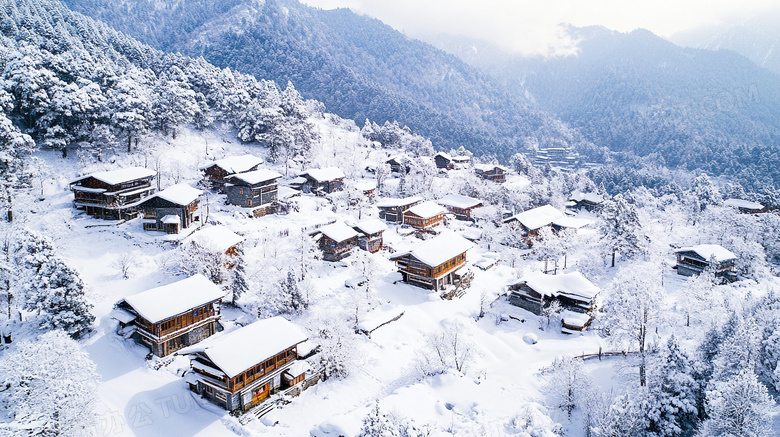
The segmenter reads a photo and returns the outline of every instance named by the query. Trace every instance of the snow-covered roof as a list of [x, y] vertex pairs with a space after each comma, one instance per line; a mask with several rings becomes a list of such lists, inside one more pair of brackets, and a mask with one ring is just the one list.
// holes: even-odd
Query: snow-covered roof
[[732, 207], [745, 209], [752, 210], [760, 210], [764, 208], [762, 204], [755, 202], [740, 199], [736, 199], [732, 198], [733, 199], [728, 199], [724, 201], [724, 205]]
[[221, 168], [230, 174], [245, 172], [256, 166], [261, 164], [264, 162], [262, 158], [247, 154], [245, 155], [237, 156], [233, 156], [214, 161], [205, 165], [201, 166], [201, 169], [206, 169], [215, 165]]
[[591, 319], [590, 315], [573, 311], [568, 310], [564, 310], [561, 314], [561, 318], [563, 323], [567, 325], [580, 328], [584, 328], [585, 326]]
[[202, 228], [192, 235], [192, 241], [199, 246], [212, 252], [223, 253], [243, 241], [242, 237], [223, 226], [218, 225]]
[[167, 188], [155, 194], [155, 196], [179, 205], [188, 205], [197, 199], [203, 192], [203, 191], [182, 183]]
[[446, 209], [440, 205], [434, 202], [430, 201], [426, 201], [410, 208], [405, 212], [416, 215], [424, 219], [433, 217], [437, 215], [447, 213]]
[[440, 156], [450, 161], [452, 160], [452, 157], [448, 154], [444, 152], [437, 152], [433, 157]]
[[152, 323], [158, 323], [164, 320], [186, 312], [191, 309], [197, 308], [224, 297], [225, 292], [202, 275], [197, 274], [188, 278], [166, 285], [150, 289], [132, 296], [127, 297], [122, 300], [128, 304], [142, 317]]
[[332, 240], [338, 243], [357, 236], [359, 234], [354, 229], [348, 226], [342, 222], [337, 222], [332, 224], [324, 226], [317, 230]]
[[695, 253], [705, 260], [708, 261], [714, 257], [717, 262], [721, 262], [736, 259], [736, 255], [729, 250], [719, 245], [711, 244], [703, 244], [689, 247], [683, 247], [675, 251], [675, 253], [688, 252], [693, 252]]
[[267, 169], [260, 169], [254, 171], [229, 175], [228, 178], [234, 178], [244, 182], [245, 183], [251, 185], [257, 184], [282, 177], [282, 175], [275, 171]]
[[577, 202], [581, 202], [585, 201], [596, 204], [600, 204], [604, 200], [602, 196], [596, 193], [583, 193], [579, 190], [575, 190], [570, 195], [569, 199]]
[[463, 209], [467, 209], [479, 206], [482, 202], [478, 199], [473, 198], [457, 194], [448, 194], [442, 198], [437, 202], [440, 204], [446, 206]]
[[301, 176], [297, 176], [289, 181], [289, 184], [294, 185], [302, 185], [302, 184], [306, 183], [307, 179], [305, 177]]
[[511, 217], [504, 221], [516, 220], [528, 229], [533, 230], [538, 229], [544, 226], [552, 224], [556, 220], [564, 217], [564, 213], [556, 209], [550, 205], [546, 205], [535, 208], [522, 212]]
[[397, 198], [388, 198], [377, 202], [376, 206], [379, 208], [387, 208], [404, 206], [412, 204], [418, 202], [422, 201], [422, 198], [415, 196], [411, 196], [399, 199]]
[[361, 191], [368, 191], [373, 190], [377, 188], [377, 185], [376, 180], [370, 179], [363, 179], [365, 180], [360, 180], [356, 182], [355, 183], [355, 188]]
[[329, 168], [312, 169], [308, 169], [299, 175], [307, 175], [319, 183], [332, 181], [337, 179], [341, 179], [345, 177], [344, 173], [340, 169], [336, 167], [327, 167]]
[[365, 234], [369, 235], [384, 231], [388, 229], [387, 225], [381, 220], [377, 219], [369, 219], [357, 223], [354, 227]]
[[464, 155], [460, 155], [458, 156], [451, 157], [454, 162], [461, 163], [470, 162], [472, 157]]
[[136, 319], [135, 315], [123, 309], [119, 308], [114, 308], [110, 313], [111, 318], [115, 319], [125, 324], [129, 323]]
[[498, 165], [490, 164], [476, 164], [475, 163], [474, 168], [478, 170], [488, 172], [486, 171], [491, 171], [497, 168], [501, 170], [506, 171], [506, 168], [502, 166]]
[[600, 289], [580, 273], [576, 272], [565, 273], [556, 275], [550, 275], [539, 272], [534, 272], [524, 277], [521, 281], [515, 283], [524, 282], [531, 288], [540, 294], [546, 296], [553, 296], [564, 295], [583, 298], [587, 300], [591, 300], [599, 293]]
[[202, 353], [230, 378], [237, 376], [248, 369], [285, 350], [307, 340], [307, 336], [301, 328], [280, 316], [260, 320], [220, 336], [213, 336], [195, 345], [187, 347], [176, 353], [180, 355]]
[[577, 229], [591, 224], [595, 222], [589, 219], [574, 217], [563, 215], [563, 216], [553, 220], [552, 224], [565, 228], [570, 228]]
[[451, 232], [446, 232], [435, 237], [420, 244], [410, 251], [393, 255], [390, 259], [394, 260], [409, 254], [430, 267], [435, 267], [465, 252], [474, 246], [472, 243], [464, 238]]
[[297, 360], [286, 370], [290, 375], [296, 377], [311, 371], [312, 369], [310, 365], [306, 361], [302, 360]]
[[94, 173], [82, 176], [70, 182], [72, 184], [91, 177], [110, 185], [116, 185], [122, 183], [155, 176], [157, 172], [141, 167], [131, 167], [121, 169]]
[[172, 214], [171, 215], [167, 215], [161, 218], [161, 222], [164, 224], [181, 224], [181, 220], [178, 214]]

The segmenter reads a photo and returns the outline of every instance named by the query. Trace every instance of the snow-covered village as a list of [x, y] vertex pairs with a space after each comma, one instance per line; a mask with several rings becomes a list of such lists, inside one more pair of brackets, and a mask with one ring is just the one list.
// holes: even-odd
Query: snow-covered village
[[[9, 0], [0, 5], [0, 296], [0, 436], [310, 436], [314, 437], [533, 436], [780, 436], [780, 192], [770, 182], [775, 175], [734, 165], [723, 171], [673, 164], [673, 157], [613, 151], [564, 122], [535, 111], [538, 123], [492, 149], [472, 148], [465, 130], [457, 142], [378, 116], [343, 116], [297, 87], [198, 56], [157, 49], [111, 27], [111, 2], [94, 1], [106, 23], [89, 17], [90, 2]], [[236, 1], [228, 7], [204, 0], [227, 28], [282, 7], [289, 19], [306, 17], [298, 1]], [[180, 3], [164, 0], [146, 18], [152, 20]], [[134, 0], [125, 6], [131, 15], [148, 6]], [[774, 165], [773, 156], [761, 155], [765, 167]], [[196, 38], [214, 37], [205, 26]]]

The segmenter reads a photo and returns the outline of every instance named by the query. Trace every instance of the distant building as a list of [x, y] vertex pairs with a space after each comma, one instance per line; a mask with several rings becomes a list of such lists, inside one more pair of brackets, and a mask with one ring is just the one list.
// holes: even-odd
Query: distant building
[[147, 346], [155, 356], [166, 356], [184, 347], [195, 344], [214, 334], [220, 317], [220, 304], [225, 292], [202, 275], [197, 275], [163, 286], [151, 289], [120, 300], [111, 315], [120, 322], [120, 333], [126, 336], [132, 335], [139, 342]]
[[439, 204], [445, 207], [460, 220], [467, 220], [471, 218], [471, 214], [473, 210], [482, 206], [482, 202], [478, 199], [473, 198], [456, 194], [449, 194], [438, 200]]
[[474, 166], [475, 174], [480, 177], [484, 179], [499, 183], [502, 183], [506, 181], [506, 168], [502, 166], [489, 164], [476, 164]]
[[575, 171], [579, 163], [579, 156], [571, 146], [564, 146], [562, 147], [546, 147], [538, 149], [533, 160], [535, 165], [539, 168], [545, 168], [548, 164], [552, 168], [565, 172], [571, 172]]
[[301, 188], [305, 192], [323, 193], [325, 194], [343, 190], [343, 180], [345, 176], [343, 172], [338, 167], [330, 167], [319, 169], [309, 169], [298, 175], [306, 180]]
[[405, 173], [408, 173], [410, 169], [409, 165], [405, 158], [401, 156], [395, 156], [390, 158], [385, 162], [391, 167], [391, 172], [400, 173], [402, 172], [402, 168]]
[[410, 208], [422, 202], [421, 198], [416, 196], [413, 196], [400, 199], [390, 198], [379, 201], [376, 205], [379, 210], [379, 218], [394, 223], [403, 223], [403, 213]]
[[227, 177], [231, 175], [253, 171], [258, 169], [263, 162], [262, 158], [247, 154], [240, 156], [233, 156], [214, 161], [205, 165], [201, 166], [205, 179], [209, 181], [216, 186], [220, 186], [225, 182]]
[[177, 184], [155, 194], [145, 200], [140, 204], [140, 208], [143, 212], [143, 229], [147, 231], [162, 231], [168, 234], [178, 234], [183, 228], [188, 228], [192, 223], [200, 221], [199, 206], [202, 191], [185, 184]]
[[681, 248], [675, 251], [677, 262], [676, 268], [679, 275], [690, 276], [696, 275], [702, 272], [707, 268], [711, 268], [716, 275], [725, 277], [731, 280], [736, 279], [735, 269], [736, 255], [732, 252], [719, 245], [711, 244], [704, 244], [694, 246]]
[[298, 360], [298, 346], [307, 340], [307, 336], [302, 329], [280, 316], [260, 320], [225, 334], [179, 351], [177, 355], [189, 355], [191, 370], [185, 378], [191, 390], [211, 402], [229, 411], [246, 411], [267, 399], [273, 394], [290, 389], [313, 375], [311, 368], [305, 361]]
[[231, 256], [235, 256], [238, 252], [239, 245], [243, 242], [244, 238], [224, 226], [218, 225], [201, 228], [189, 237], [189, 241], [201, 248], [209, 252], [217, 254], [223, 254]]
[[465, 168], [471, 165], [471, 158], [472, 157], [463, 155], [461, 156], [453, 156], [452, 159], [452, 163], [456, 169], [461, 168]]
[[402, 275], [403, 281], [418, 287], [434, 290], [442, 290], [449, 285], [455, 285], [463, 278], [459, 271], [466, 265], [466, 252], [474, 245], [459, 235], [447, 233], [423, 242], [410, 251], [397, 253], [389, 258], [395, 261], [399, 271]]
[[768, 209], [760, 203], [739, 199], [735, 199], [731, 198], [724, 201], [724, 205], [729, 207], [736, 208], [739, 212], [749, 214], [755, 214], [767, 212]]
[[278, 179], [282, 177], [279, 173], [266, 169], [261, 169], [243, 173], [231, 175], [226, 178], [226, 183], [224, 189], [227, 199], [228, 204], [236, 205], [248, 208], [253, 208], [258, 216], [274, 212], [274, 204], [277, 200], [278, 196]]
[[358, 244], [361, 249], [374, 253], [381, 249], [383, 245], [383, 232], [387, 229], [387, 225], [379, 219], [371, 219], [358, 222], [353, 228], [359, 233], [358, 240]]
[[122, 169], [95, 173], [77, 178], [69, 183], [71, 189], [74, 193], [74, 207], [83, 210], [88, 214], [98, 218], [114, 220], [134, 218], [139, 208], [140, 203], [154, 192], [151, 182], [157, 173], [142, 167], [132, 167]]
[[429, 229], [439, 225], [444, 221], [444, 215], [447, 211], [445, 208], [432, 201], [426, 201], [410, 208], [403, 212], [403, 221], [416, 229], [421, 230]]
[[602, 196], [596, 193], [583, 193], [576, 189], [569, 197], [570, 207], [574, 209], [583, 209], [587, 211], [594, 211], [598, 209], [602, 206], [604, 200]]
[[574, 272], [551, 275], [539, 272], [533, 272], [522, 279], [509, 285], [509, 302], [514, 305], [519, 306], [537, 315], [541, 314], [543, 308], [556, 300], [563, 308], [583, 313], [592, 311], [595, 307], [595, 298], [601, 290], [579, 272]]
[[309, 233], [317, 239], [319, 247], [323, 254], [323, 259], [327, 261], [338, 261], [346, 257], [353, 248], [358, 245], [358, 232], [354, 229], [341, 222], [337, 222], [322, 227]]

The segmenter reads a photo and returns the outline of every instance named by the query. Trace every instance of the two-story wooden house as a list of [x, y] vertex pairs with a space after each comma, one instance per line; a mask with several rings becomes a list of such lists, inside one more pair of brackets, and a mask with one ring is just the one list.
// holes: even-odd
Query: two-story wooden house
[[140, 204], [140, 208], [143, 212], [143, 229], [147, 231], [163, 231], [169, 234], [178, 234], [182, 229], [187, 228], [194, 222], [200, 222], [199, 205], [202, 191], [185, 184], [177, 184], [155, 194], [145, 200]]
[[729, 250], [719, 245], [711, 244], [703, 244], [694, 246], [681, 248], [675, 251], [677, 262], [676, 267], [678, 275], [691, 276], [696, 275], [709, 268], [717, 275], [732, 280], [736, 279], [735, 269], [736, 255]]
[[248, 208], [257, 208], [263, 206], [269, 206], [276, 202], [278, 197], [278, 180], [282, 175], [274, 171], [266, 169], [261, 169], [248, 172], [231, 175], [226, 177], [226, 183], [224, 187], [228, 204], [236, 205]]
[[406, 198], [398, 199], [393, 198], [385, 199], [377, 203], [380, 219], [395, 223], [403, 223], [403, 213], [410, 208], [422, 202], [422, 198], [415, 196], [411, 196]]
[[151, 181], [157, 173], [142, 167], [132, 167], [122, 169], [95, 173], [77, 178], [69, 183], [71, 189], [74, 193], [74, 206], [78, 209], [84, 210], [88, 214], [98, 218], [115, 220], [120, 219], [129, 219], [135, 217], [140, 203], [154, 192]]
[[302, 186], [303, 192], [310, 192], [326, 194], [343, 190], [343, 184], [344, 174], [338, 167], [330, 167], [318, 169], [308, 169], [297, 176], [302, 177], [307, 180]]
[[478, 177], [498, 183], [502, 183], [506, 181], [506, 168], [502, 166], [489, 164], [475, 164], [474, 167], [475, 173]]
[[457, 283], [460, 279], [459, 270], [466, 264], [466, 252], [474, 245], [464, 238], [454, 233], [445, 233], [417, 245], [413, 250], [394, 254], [390, 257], [396, 264], [404, 282], [423, 288], [434, 290], [443, 290], [446, 286]]
[[204, 165], [200, 168], [204, 175], [204, 178], [208, 181], [215, 187], [220, 187], [226, 182], [226, 178], [231, 175], [253, 171], [258, 169], [263, 162], [262, 158], [247, 154], [248, 155], [232, 156], [211, 162]]
[[541, 314], [542, 310], [553, 301], [557, 301], [564, 309], [582, 313], [586, 313], [595, 309], [595, 298], [600, 291], [598, 287], [578, 272], [574, 272], [551, 275], [540, 272], [534, 272], [527, 275], [520, 280], [509, 285], [509, 302], [525, 309], [537, 315]]
[[120, 329], [124, 335], [130, 335], [128, 330], [134, 329], [133, 338], [150, 348], [153, 355], [166, 356], [186, 346], [195, 344], [215, 333], [220, 315], [220, 304], [225, 292], [200, 274], [163, 286], [154, 288], [120, 300], [116, 305], [112, 316], [120, 322]]
[[358, 232], [354, 229], [341, 222], [335, 222], [315, 230], [310, 233], [313, 237], [317, 239], [318, 245], [323, 254], [323, 259], [327, 261], [338, 261], [348, 256], [350, 252], [358, 243]]
[[179, 351], [178, 355], [188, 355], [190, 359], [191, 371], [185, 378], [191, 390], [213, 403], [229, 411], [245, 411], [267, 399], [273, 394], [305, 379], [308, 366], [295, 365], [298, 361], [297, 346], [307, 340], [307, 336], [302, 329], [280, 316], [261, 320]]
[[473, 210], [482, 206], [482, 202], [478, 199], [456, 194], [449, 194], [438, 200], [439, 204], [445, 207], [460, 220], [467, 220], [471, 219], [471, 214]]
[[369, 219], [357, 223], [353, 228], [359, 233], [358, 240], [358, 244], [361, 249], [374, 253], [378, 252], [383, 247], [383, 232], [387, 229], [387, 225], [379, 219]]
[[416, 205], [406, 210], [403, 214], [403, 222], [419, 230], [426, 230], [442, 224], [444, 218], [444, 214], [448, 212], [445, 208], [432, 201], [427, 201]]

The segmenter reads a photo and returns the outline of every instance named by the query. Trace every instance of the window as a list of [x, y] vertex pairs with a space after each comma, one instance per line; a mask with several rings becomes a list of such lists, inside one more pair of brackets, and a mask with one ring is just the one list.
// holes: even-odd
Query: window
[[252, 205], [252, 199], [247, 199], [246, 201], [246, 205], [247, 207], [251, 207]]

